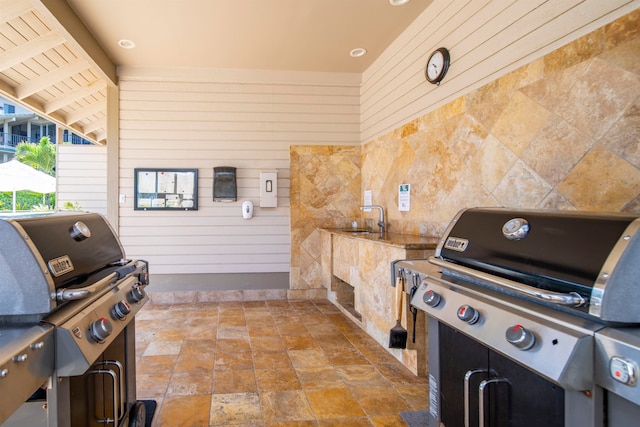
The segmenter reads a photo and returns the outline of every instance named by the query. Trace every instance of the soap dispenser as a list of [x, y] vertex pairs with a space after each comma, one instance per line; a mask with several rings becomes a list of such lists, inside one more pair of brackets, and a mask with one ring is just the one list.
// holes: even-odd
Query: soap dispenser
[[242, 204], [242, 214], [244, 219], [251, 219], [253, 215], [253, 203], [250, 201], [244, 201]]

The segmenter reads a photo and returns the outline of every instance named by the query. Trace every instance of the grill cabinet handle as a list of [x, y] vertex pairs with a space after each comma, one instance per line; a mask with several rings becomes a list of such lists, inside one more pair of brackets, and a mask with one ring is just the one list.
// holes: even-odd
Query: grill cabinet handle
[[[490, 379], [484, 380], [479, 384], [479, 422], [478, 427], [485, 427], [485, 416], [484, 412], [485, 402], [485, 392], [489, 385], [494, 384], [505, 384], [510, 385], [509, 381], [505, 378], [494, 378]], [[508, 404], [507, 407], [511, 407]]]
[[489, 371], [485, 369], [473, 369], [475, 370], [470, 370], [465, 373], [464, 382], [464, 427], [471, 427], [470, 424], [470, 388], [469, 384], [472, 377], [477, 374], [484, 374], [489, 375]]
[[[119, 411], [119, 407], [118, 403], [121, 398], [119, 394], [119, 388], [116, 384], [118, 381], [117, 376], [119, 375], [111, 369], [96, 369], [89, 372], [89, 374], [94, 375], [107, 375], [112, 377], [113, 383], [112, 393], [113, 401], [113, 418], [106, 417], [101, 419], [99, 414], [94, 414], [97, 422], [107, 424], [112, 422], [114, 427], [118, 427], [118, 423], [120, 416]], [[97, 396], [94, 398], [97, 403], [98, 399]]]
[[452, 271], [475, 279], [479, 281], [506, 288], [517, 293], [555, 304], [579, 307], [587, 303], [587, 299], [575, 292], [567, 293], [561, 293], [549, 291], [544, 292], [537, 288], [529, 286], [507, 279], [495, 276], [433, 257], [429, 257], [429, 262], [446, 270]]
[[116, 374], [119, 380], [119, 386], [120, 394], [119, 392], [120, 400], [120, 414], [124, 414], [125, 410], [125, 392], [126, 394], [125, 385], [125, 376], [124, 369], [122, 363], [116, 360], [106, 360], [100, 363], [100, 364], [104, 366], [112, 365], [116, 367], [118, 372]]

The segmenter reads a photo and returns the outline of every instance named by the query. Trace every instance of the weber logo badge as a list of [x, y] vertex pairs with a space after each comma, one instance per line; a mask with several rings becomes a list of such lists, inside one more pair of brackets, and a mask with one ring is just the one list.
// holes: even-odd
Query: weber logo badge
[[69, 257], [65, 255], [65, 256], [50, 260], [48, 264], [49, 269], [54, 276], [58, 277], [69, 272], [73, 271], [74, 269], [73, 265]]
[[447, 250], [448, 249], [460, 252], [464, 252], [467, 248], [469, 243], [467, 239], [463, 239], [454, 237], [449, 237], [446, 242], [444, 246]]

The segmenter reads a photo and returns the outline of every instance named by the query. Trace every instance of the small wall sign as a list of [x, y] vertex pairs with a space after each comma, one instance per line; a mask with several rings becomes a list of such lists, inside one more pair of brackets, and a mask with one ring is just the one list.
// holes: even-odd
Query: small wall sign
[[399, 211], [410, 211], [410, 184], [399, 184], [398, 203], [398, 207]]

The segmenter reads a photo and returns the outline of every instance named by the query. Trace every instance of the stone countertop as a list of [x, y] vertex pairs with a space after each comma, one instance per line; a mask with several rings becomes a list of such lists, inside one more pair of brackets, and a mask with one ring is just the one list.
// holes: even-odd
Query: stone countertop
[[320, 230], [334, 234], [356, 239], [395, 246], [407, 249], [435, 249], [439, 241], [439, 237], [411, 235], [386, 232], [382, 233], [360, 229], [355, 230], [346, 228], [347, 229], [322, 229]]

